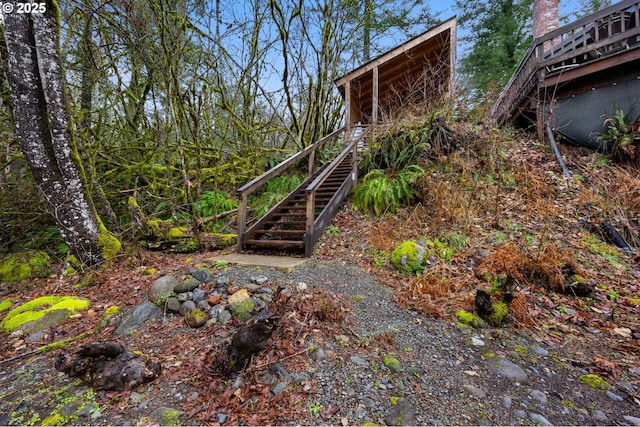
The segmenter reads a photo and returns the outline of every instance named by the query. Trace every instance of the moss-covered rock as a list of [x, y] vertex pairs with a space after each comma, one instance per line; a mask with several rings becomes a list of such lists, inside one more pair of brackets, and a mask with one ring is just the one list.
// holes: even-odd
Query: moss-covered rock
[[201, 310], [196, 308], [188, 311], [185, 315], [185, 321], [190, 327], [195, 328], [203, 327], [206, 323], [208, 318], [206, 314]]
[[388, 368], [393, 371], [400, 371], [402, 367], [400, 361], [396, 358], [390, 355], [387, 355], [383, 356], [383, 364]]
[[0, 282], [10, 282], [24, 280], [34, 277], [43, 277], [50, 273], [50, 258], [48, 254], [42, 251], [37, 251], [33, 252], [24, 252], [13, 254], [3, 260], [0, 264]]
[[42, 296], [17, 307], [10, 311], [2, 321], [0, 325], [5, 332], [11, 332], [19, 328], [27, 333], [31, 333], [45, 329], [60, 323], [66, 319], [71, 315], [87, 308], [90, 306], [90, 301], [86, 299], [73, 296]]
[[484, 328], [486, 325], [485, 321], [477, 315], [473, 313], [469, 312], [465, 310], [459, 310], [454, 314], [460, 323], [467, 325], [474, 328]]
[[492, 304], [493, 312], [489, 315], [484, 318], [487, 323], [493, 326], [497, 326], [509, 320], [509, 307], [505, 302], [501, 301]]
[[229, 309], [233, 316], [237, 317], [241, 321], [246, 321], [252, 316], [252, 312], [256, 303], [250, 298], [244, 300], [231, 305]]
[[425, 248], [413, 240], [409, 240], [402, 243], [397, 247], [394, 250], [391, 255], [391, 263], [398, 271], [406, 273], [414, 273], [423, 271], [426, 265], [426, 252]]
[[580, 381], [592, 388], [596, 390], [605, 391], [611, 390], [611, 385], [605, 380], [599, 376], [595, 374], [585, 374], [580, 377]]

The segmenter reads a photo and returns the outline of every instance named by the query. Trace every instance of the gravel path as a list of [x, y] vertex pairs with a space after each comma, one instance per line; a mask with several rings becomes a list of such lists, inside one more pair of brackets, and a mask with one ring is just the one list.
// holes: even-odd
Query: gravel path
[[[319, 332], [306, 338], [317, 347], [305, 372], [296, 372], [285, 363], [271, 375], [271, 394], [286, 393], [288, 384], [306, 380], [317, 391], [305, 404], [304, 419], [283, 419], [283, 424], [300, 425], [621, 425], [640, 425], [637, 385], [619, 379], [611, 384], [611, 390], [594, 390], [579, 379], [588, 371], [578, 362], [593, 349], [585, 346], [559, 347], [551, 342], [535, 339], [530, 333], [504, 328], [474, 330], [435, 320], [400, 308], [393, 301], [393, 295], [364, 270], [344, 263], [312, 260], [292, 272], [287, 273], [265, 268], [229, 267], [215, 275], [226, 275], [233, 284], [248, 283], [253, 276], [264, 275], [272, 282], [285, 282], [296, 286], [299, 290], [321, 288], [343, 295], [351, 304], [350, 314], [337, 337]], [[158, 411], [165, 407], [179, 409], [191, 398], [197, 400], [198, 393], [184, 379], [172, 380], [170, 363], [179, 364], [164, 353], [163, 377], [158, 384], [113, 399], [110, 395], [96, 393], [54, 371], [52, 354], [39, 355], [0, 368], [0, 425], [18, 424], [139, 425], [156, 422]], [[197, 339], [199, 332], [179, 324], [175, 331]], [[184, 411], [175, 421], [188, 426], [197, 422]], [[55, 414], [73, 414], [71, 418], [50, 418]], [[223, 425], [227, 418], [221, 413], [217, 420]], [[161, 329], [156, 325], [147, 327], [156, 333]]]

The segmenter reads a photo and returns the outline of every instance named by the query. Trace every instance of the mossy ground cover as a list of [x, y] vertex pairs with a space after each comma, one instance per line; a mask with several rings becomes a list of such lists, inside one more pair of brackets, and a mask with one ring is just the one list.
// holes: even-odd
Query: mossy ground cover
[[0, 261], [0, 282], [11, 282], [25, 280], [31, 278], [44, 276], [50, 273], [50, 257], [46, 252], [40, 251], [24, 252], [12, 254], [1, 260]]
[[[90, 303], [88, 299], [71, 296], [45, 296], [36, 298], [9, 311], [0, 323], [0, 327], [6, 332], [11, 332], [28, 324], [33, 325], [32, 331], [44, 329], [57, 323], [71, 315], [89, 307]], [[36, 323], [41, 322], [39, 326]]]

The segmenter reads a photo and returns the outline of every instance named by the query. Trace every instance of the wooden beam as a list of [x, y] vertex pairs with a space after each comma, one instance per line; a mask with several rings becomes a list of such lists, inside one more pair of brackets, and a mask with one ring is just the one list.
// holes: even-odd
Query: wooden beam
[[379, 98], [378, 100], [379, 92], [379, 68], [377, 67], [373, 69], [373, 81], [372, 106], [372, 111], [371, 124], [377, 125], [378, 119], [378, 112]]

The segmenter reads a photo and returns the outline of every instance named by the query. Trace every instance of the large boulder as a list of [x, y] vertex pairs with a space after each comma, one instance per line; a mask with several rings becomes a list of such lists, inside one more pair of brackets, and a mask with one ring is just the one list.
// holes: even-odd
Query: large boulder
[[148, 291], [147, 296], [149, 301], [160, 306], [171, 296], [175, 293], [175, 288], [181, 283], [178, 279], [170, 275], [166, 275], [159, 278], [153, 283]]

